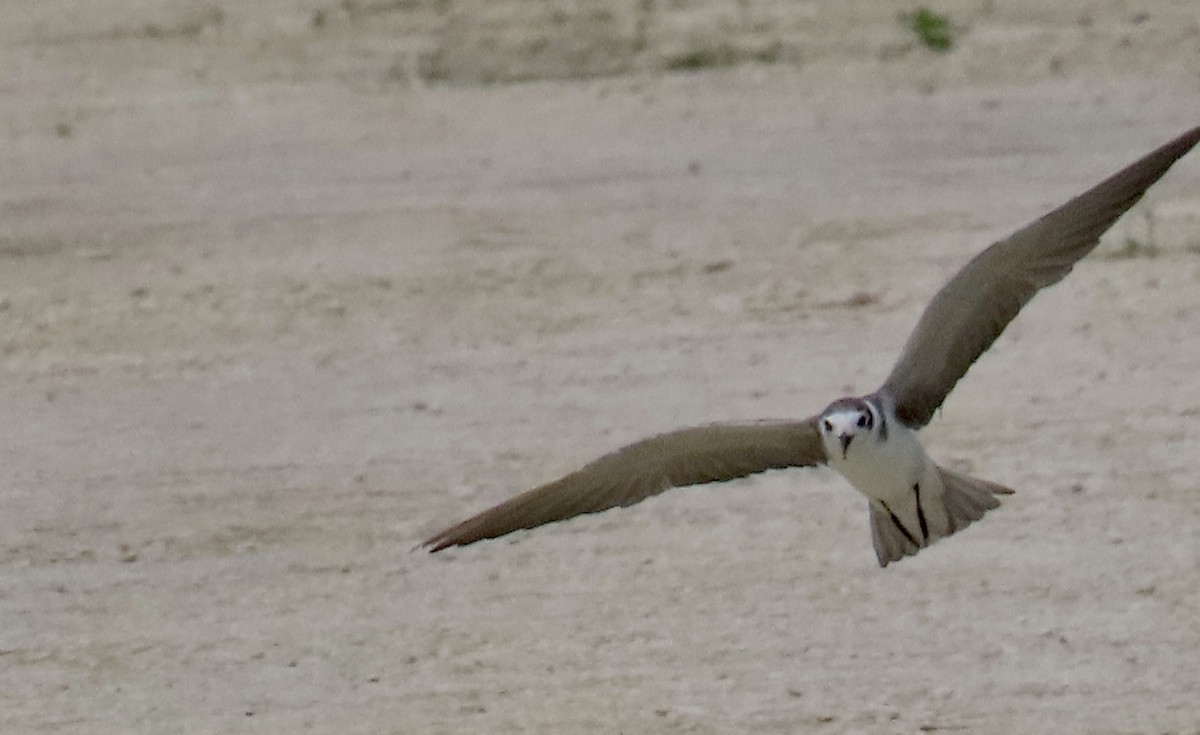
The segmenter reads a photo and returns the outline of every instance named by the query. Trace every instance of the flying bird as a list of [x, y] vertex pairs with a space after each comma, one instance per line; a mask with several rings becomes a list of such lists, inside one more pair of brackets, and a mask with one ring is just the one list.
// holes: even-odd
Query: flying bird
[[1182, 156], [1200, 141], [1199, 126], [1155, 150], [1104, 181], [979, 253], [941, 288], [926, 307], [886, 380], [873, 394], [836, 399], [820, 413], [803, 420], [713, 424], [681, 429], [641, 440], [603, 456], [571, 474], [514, 497], [429, 537], [419, 545], [433, 552], [620, 506], [629, 506], [674, 487], [730, 480], [773, 469], [828, 465], [868, 499], [870, 533], [879, 565], [885, 567], [967, 527], [999, 504], [998, 496], [1013, 493], [1007, 487], [948, 470], [929, 458], [916, 433], [928, 423], [959, 380], [1038, 291], [1063, 279], [1078, 261], [1096, 247], [1100, 237]]

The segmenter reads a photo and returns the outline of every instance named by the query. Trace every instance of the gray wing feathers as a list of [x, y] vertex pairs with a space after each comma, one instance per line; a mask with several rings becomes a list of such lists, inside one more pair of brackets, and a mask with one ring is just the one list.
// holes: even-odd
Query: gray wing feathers
[[420, 545], [432, 551], [464, 544], [615, 507], [631, 505], [673, 487], [728, 480], [772, 469], [817, 465], [826, 460], [814, 417], [800, 422], [769, 421], [739, 424], [718, 424], [689, 428], [654, 436], [619, 449], [558, 480], [526, 492], [430, 537]]
[[1078, 260], [1094, 249], [1101, 235], [1115, 223], [1173, 163], [1200, 141], [1200, 126], [1158, 149], [976, 256], [937, 293], [927, 306], [881, 391], [889, 393], [895, 401], [897, 417], [914, 428], [924, 426], [974, 361], [989, 348], [1019, 311], [1039, 290], [1064, 278]]

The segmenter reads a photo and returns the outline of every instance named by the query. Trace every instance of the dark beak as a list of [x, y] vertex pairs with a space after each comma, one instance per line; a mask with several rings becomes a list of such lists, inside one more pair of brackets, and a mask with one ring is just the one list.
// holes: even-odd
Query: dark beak
[[843, 452], [843, 458], [845, 459], [848, 448], [851, 442], [855, 435], [849, 434], [840, 434], [839, 438]]

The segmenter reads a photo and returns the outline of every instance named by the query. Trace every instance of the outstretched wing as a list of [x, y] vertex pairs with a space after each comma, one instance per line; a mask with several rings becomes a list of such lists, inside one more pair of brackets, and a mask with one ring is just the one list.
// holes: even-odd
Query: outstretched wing
[[975, 360], [989, 348], [1019, 311], [1038, 291], [1063, 279], [1078, 260], [1095, 248], [1100, 236], [1116, 222], [1172, 164], [1200, 141], [1200, 126], [1159, 148], [1089, 190], [978, 254], [937, 293], [925, 310], [881, 390], [894, 398], [898, 418], [913, 428], [923, 427]]
[[619, 506], [629, 506], [671, 488], [733, 479], [772, 469], [818, 465], [826, 459], [815, 416], [800, 422], [769, 421], [735, 424], [717, 424], [683, 429], [641, 440], [602, 457], [571, 474], [517, 496], [434, 535], [420, 544], [432, 552], [558, 521]]

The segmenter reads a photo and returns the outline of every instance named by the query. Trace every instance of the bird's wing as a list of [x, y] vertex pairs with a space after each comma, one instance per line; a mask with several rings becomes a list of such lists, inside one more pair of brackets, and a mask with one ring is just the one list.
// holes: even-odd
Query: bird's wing
[[910, 427], [923, 427], [975, 360], [988, 349], [1018, 312], [1041, 289], [1057, 282], [1068, 274], [1076, 262], [1095, 247], [1100, 237], [1178, 159], [1200, 141], [1200, 126], [1159, 148], [1084, 193], [984, 250], [944, 285], [927, 306], [880, 392], [889, 393], [895, 402], [897, 416]]
[[463, 545], [587, 513], [631, 505], [671, 488], [737, 478], [772, 469], [822, 464], [827, 460], [817, 427], [817, 416], [801, 421], [771, 421], [719, 424], [682, 429], [641, 440], [604, 456], [565, 477], [524, 493], [427, 538], [421, 545], [434, 552], [450, 546]]

